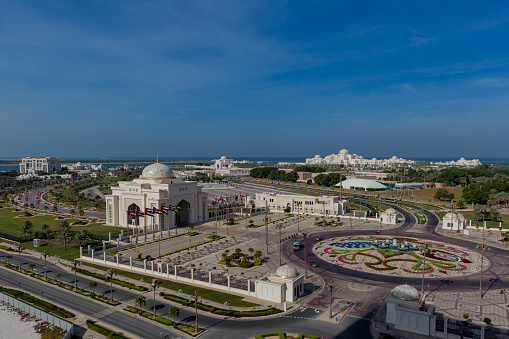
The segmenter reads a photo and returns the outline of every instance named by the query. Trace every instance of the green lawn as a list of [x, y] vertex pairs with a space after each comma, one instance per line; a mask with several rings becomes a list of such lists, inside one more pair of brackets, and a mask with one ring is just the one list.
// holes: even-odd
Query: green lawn
[[[243, 307], [250, 307], [261, 306], [258, 304], [248, 302], [241, 300], [245, 297], [233, 295], [227, 293], [194, 286], [182, 283], [165, 280], [157, 278], [161, 282], [160, 286], [175, 291], [182, 289], [183, 293], [193, 295], [196, 290], [201, 298], [221, 303], [228, 302], [230, 306]], [[128, 271], [120, 270], [116, 270], [118, 275], [128, 277], [139, 281], [142, 279], [146, 282], [151, 282], [154, 277]], [[105, 271], [109, 268], [86, 262], [82, 262], [83, 265], [93, 267]]]
[[[33, 223], [33, 232], [42, 232], [42, 225], [47, 224], [50, 228], [51, 231], [57, 231], [64, 220], [68, 221], [71, 224], [78, 221], [80, 218], [72, 218], [58, 219], [58, 217], [50, 214], [46, 215], [41, 215], [29, 217], [24, 217], [24, 213], [23, 209], [15, 210], [15, 208], [0, 208], [0, 232], [6, 233], [14, 235], [19, 235], [19, 228], [27, 219]], [[72, 231], [78, 231], [82, 229], [86, 229], [91, 233], [98, 235], [106, 235], [110, 232], [115, 235], [120, 233], [121, 230], [127, 231], [126, 228], [107, 226], [105, 224], [97, 223], [87, 225], [81, 225], [71, 226]]]

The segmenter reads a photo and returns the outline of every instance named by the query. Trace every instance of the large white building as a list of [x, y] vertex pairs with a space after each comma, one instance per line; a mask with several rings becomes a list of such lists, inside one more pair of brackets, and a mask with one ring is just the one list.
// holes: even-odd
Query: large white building
[[227, 159], [226, 156], [223, 156], [219, 159], [214, 160], [214, 163], [213, 167], [215, 171], [215, 175], [224, 176], [249, 176], [251, 168], [241, 168], [235, 167], [233, 159]]
[[327, 164], [342, 165], [346, 167], [364, 166], [383, 167], [392, 167], [400, 165], [414, 164], [415, 161], [399, 158], [395, 156], [389, 159], [378, 159], [374, 158], [370, 159], [365, 159], [361, 156], [354, 154], [350, 154], [347, 149], [343, 149], [337, 154], [332, 154], [327, 156], [323, 158], [319, 155], [317, 155], [313, 158], [306, 158], [306, 164], [314, 165], [315, 164]]
[[261, 208], [268, 207], [271, 211], [284, 212], [285, 209], [289, 208], [291, 213], [298, 213], [316, 215], [333, 215], [331, 216], [344, 215], [348, 210], [348, 200], [340, 200], [338, 196], [324, 196], [316, 197], [305, 195], [292, 195], [269, 193], [256, 193], [255, 203], [257, 208]]
[[20, 166], [20, 174], [36, 174], [41, 171], [48, 173], [52, 173], [61, 171], [61, 164], [59, 158], [53, 157], [37, 158], [27, 157], [22, 159]]
[[[117, 226], [147, 228], [156, 230], [172, 228], [194, 224], [204, 220], [208, 220], [207, 205], [207, 194], [202, 191], [201, 187], [197, 186], [197, 182], [187, 182], [175, 177], [172, 170], [169, 166], [160, 163], [156, 163], [146, 167], [139, 178], [132, 181], [120, 181], [118, 187], [112, 187], [112, 194], [106, 196], [106, 224]], [[168, 207], [169, 205], [178, 207], [177, 211], [168, 211], [168, 213], [141, 216], [137, 211], [144, 213], [146, 209], [152, 210], [155, 208], [161, 211], [161, 206]]]
[[462, 157], [457, 161], [436, 162], [431, 162], [431, 164], [436, 166], [439, 167], [459, 167], [472, 168], [483, 164], [479, 161], [479, 159], [466, 160], [466, 159]]
[[70, 171], [82, 171], [86, 170], [91, 171], [101, 171], [105, 170], [105, 168], [103, 164], [95, 164], [76, 162], [78, 163], [72, 164], [66, 164], [65, 167]]

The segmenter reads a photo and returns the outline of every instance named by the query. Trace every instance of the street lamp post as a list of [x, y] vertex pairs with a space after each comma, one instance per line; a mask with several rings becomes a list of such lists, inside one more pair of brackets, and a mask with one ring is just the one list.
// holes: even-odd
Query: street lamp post
[[112, 286], [113, 276], [117, 274], [116, 273], [115, 270], [109, 268], [105, 274], [106, 279], [110, 279], [110, 288], [111, 302], [113, 302], [113, 291]]
[[154, 297], [153, 299], [154, 305], [153, 314], [153, 318], [155, 318], [156, 314], [156, 290], [160, 283], [157, 279], [153, 279], [153, 281], [151, 285], [152, 288], [154, 293]]
[[282, 250], [282, 241], [281, 234], [282, 228], [284, 228], [283, 224], [279, 223], [276, 225], [276, 229], [280, 230], [279, 231], [279, 266], [283, 265], [282, 264], [281, 252]]
[[428, 245], [426, 242], [423, 247], [423, 254], [424, 262], [423, 260], [422, 278], [421, 295], [423, 298], [424, 296], [424, 281], [426, 265], [426, 254], [428, 246]]
[[265, 223], [266, 237], [266, 249], [267, 255], [269, 254], [268, 245], [268, 218], [269, 220], [268, 213], [267, 200], [266, 200], [265, 204], [265, 208], [264, 215], [265, 213], [264, 219]]
[[331, 279], [327, 285], [328, 288], [330, 292], [330, 299], [329, 312], [329, 316], [332, 320], [332, 299], [334, 287], [335, 287], [334, 284], [333, 280]]
[[199, 296], [197, 295], [197, 291], [195, 290], [194, 300], [195, 302], [195, 332], [197, 335], [198, 331], [198, 318], [197, 305]]
[[20, 256], [22, 247], [21, 244], [22, 243], [18, 243], [17, 247], [18, 251], [18, 262], [19, 260], [18, 266], [20, 272], [21, 270], [21, 260]]
[[302, 235], [304, 239], [304, 249], [305, 267], [305, 278], [307, 278], [307, 237], [309, 235], [305, 232], [303, 232]]
[[484, 220], [484, 212], [483, 215], [483, 226], [482, 235], [481, 254], [482, 254], [481, 259], [481, 268], [479, 286], [479, 298], [481, 299], [483, 298], [482, 291], [482, 278], [483, 268], [484, 254], [485, 246], [484, 242], [485, 240], [484, 235], [484, 231], [486, 223]]
[[77, 290], [77, 278], [76, 276], [77, 266], [81, 265], [81, 262], [80, 262], [75, 259], [74, 259], [72, 264], [71, 265], [73, 266], [75, 281], [75, 290]]
[[42, 255], [44, 258], [44, 277], [46, 281], [47, 279], [47, 272], [46, 257], [49, 256], [45, 250]]
[[300, 205], [303, 203], [300, 201], [296, 201], [295, 204], [297, 205], [298, 213], [297, 219], [298, 223], [298, 232], [300, 232]]

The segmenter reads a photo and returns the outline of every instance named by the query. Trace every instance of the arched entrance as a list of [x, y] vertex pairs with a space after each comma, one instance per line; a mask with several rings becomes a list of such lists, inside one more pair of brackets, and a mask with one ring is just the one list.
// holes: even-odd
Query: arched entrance
[[136, 215], [136, 211], [140, 209], [139, 208], [136, 204], [132, 203], [128, 208], [128, 213], [127, 211], [128, 217], [127, 221], [129, 226], [130, 225], [139, 226], [139, 216]]
[[190, 204], [186, 200], [182, 200], [176, 205], [180, 208], [176, 214], [176, 223], [177, 227], [190, 225], [189, 224], [189, 214]]

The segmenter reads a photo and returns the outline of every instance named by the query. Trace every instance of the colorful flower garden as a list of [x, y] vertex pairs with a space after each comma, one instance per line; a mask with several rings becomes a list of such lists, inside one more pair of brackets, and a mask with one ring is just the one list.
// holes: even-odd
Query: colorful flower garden
[[[400, 237], [366, 236], [354, 236], [356, 237], [335, 238], [319, 242], [313, 248], [313, 252], [322, 260], [350, 269], [378, 274], [414, 277], [422, 276], [423, 272], [427, 278], [438, 278], [464, 276], [479, 273], [481, 269], [481, 254], [460, 247], [439, 242], [412, 238]], [[489, 260], [484, 257], [483, 270], [489, 268]]]

